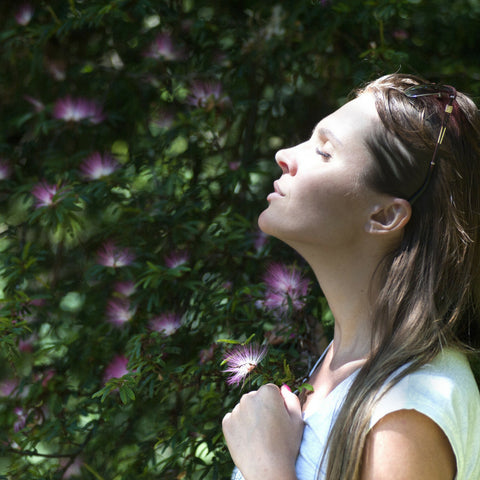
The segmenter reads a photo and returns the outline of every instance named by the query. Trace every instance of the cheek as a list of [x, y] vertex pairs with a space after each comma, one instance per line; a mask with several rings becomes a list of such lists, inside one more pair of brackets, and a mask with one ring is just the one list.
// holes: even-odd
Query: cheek
[[314, 190], [307, 189], [300, 191], [295, 195], [271, 203], [269, 207], [260, 215], [258, 223], [261, 230], [265, 233], [274, 236], [287, 243], [296, 242], [316, 244], [342, 243], [348, 239], [358, 235], [358, 230], [361, 225], [357, 216], [358, 211], [356, 207], [357, 203], [349, 191], [333, 189], [332, 186]]

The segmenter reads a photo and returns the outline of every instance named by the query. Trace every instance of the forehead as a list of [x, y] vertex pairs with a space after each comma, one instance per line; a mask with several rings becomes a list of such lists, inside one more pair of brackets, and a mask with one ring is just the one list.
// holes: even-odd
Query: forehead
[[375, 101], [373, 95], [369, 93], [363, 93], [362, 95], [347, 103], [334, 112], [323, 119], [317, 124], [312, 135], [323, 137], [341, 146], [343, 146], [351, 141], [362, 141], [369, 135], [371, 135], [374, 128], [379, 125], [380, 121], [378, 114], [375, 107]]

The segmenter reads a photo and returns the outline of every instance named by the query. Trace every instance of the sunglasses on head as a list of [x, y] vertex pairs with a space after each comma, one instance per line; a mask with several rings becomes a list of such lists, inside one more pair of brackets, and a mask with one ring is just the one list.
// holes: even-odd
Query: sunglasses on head
[[457, 95], [456, 89], [448, 85], [428, 84], [421, 85], [417, 85], [407, 88], [404, 92], [407, 97], [414, 98], [429, 96], [434, 96], [441, 98], [447, 96], [449, 100], [445, 106], [444, 115], [441, 128], [437, 140], [426, 178], [421, 187], [407, 200], [412, 204], [423, 194], [430, 182], [432, 176], [439, 147], [442, 144], [448, 122], [453, 110], [453, 103]]

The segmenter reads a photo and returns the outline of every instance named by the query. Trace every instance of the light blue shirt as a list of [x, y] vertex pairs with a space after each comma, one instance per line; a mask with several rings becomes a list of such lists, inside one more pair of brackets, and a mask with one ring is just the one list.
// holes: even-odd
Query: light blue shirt
[[[373, 412], [370, 424], [370, 429], [384, 416], [397, 410], [413, 409], [432, 419], [443, 431], [449, 440], [456, 458], [457, 468], [456, 480], [480, 480], [480, 394], [466, 357], [453, 349], [446, 349], [431, 362], [405, 377], [392, 388], [377, 404]], [[330, 431], [348, 391], [359, 371], [356, 371], [342, 382], [326, 397], [315, 404], [315, 409], [303, 412], [305, 427], [296, 466], [297, 480], [325, 480], [325, 472], [321, 462]], [[244, 480], [240, 472], [235, 468], [231, 480]], [[312, 371], [317, 367], [324, 355], [323, 354]]]

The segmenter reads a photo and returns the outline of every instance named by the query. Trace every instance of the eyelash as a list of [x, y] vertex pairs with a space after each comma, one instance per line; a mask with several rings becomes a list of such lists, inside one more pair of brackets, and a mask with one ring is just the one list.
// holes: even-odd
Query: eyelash
[[319, 149], [319, 147], [316, 147], [316, 153], [320, 155], [324, 158], [327, 159], [331, 158], [331, 155]]

